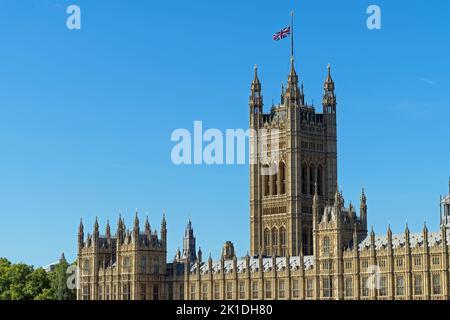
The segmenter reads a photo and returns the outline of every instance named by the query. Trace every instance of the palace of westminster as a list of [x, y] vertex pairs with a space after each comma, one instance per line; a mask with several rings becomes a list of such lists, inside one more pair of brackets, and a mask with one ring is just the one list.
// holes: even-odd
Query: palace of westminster
[[[159, 234], [151, 228], [148, 219], [142, 230], [137, 214], [132, 229], [128, 230], [123, 219], [119, 218], [116, 231], [113, 235], [108, 222], [104, 235], [100, 234], [96, 219], [93, 232], [85, 237], [83, 224], [79, 223], [77, 264], [80, 268], [77, 300], [187, 300], [344, 299], [385, 299], [448, 300], [450, 296], [449, 265], [450, 223], [450, 193], [440, 201], [440, 230], [430, 233], [425, 224], [421, 233], [410, 233], [407, 225], [402, 234], [393, 235], [389, 227], [385, 235], [378, 235], [367, 229], [367, 209], [366, 196], [363, 189], [360, 199], [359, 215], [351, 203], [346, 207], [342, 193], [337, 190], [337, 139], [335, 86], [329, 66], [324, 86], [322, 113], [317, 113], [314, 107], [305, 103], [303, 85], [300, 85], [292, 57], [287, 86], [282, 88], [281, 101], [267, 113], [263, 113], [263, 99], [256, 66], [254, 72], [249, 105], [250, 129], [265, 132], [265, 138], [276, 133], [278, 143], [268, 145], [269, 151], [279, 153], [277, 163], [258, 161], [250, 166], [250, 252], [242, 258], [236, 257], [232, 241], [225, 243], [220, 260], [204, 259], [200, 248], [197, 252], [193, 229], [190, 220], [185, 231], [182, 251], [178, 250], [172, 261], [167, 262], [167, 224], [163, 216]], [[264, 173], [267, 166], [277, 166], [276, 172], [269, 175]], [[253, 152], [261, 153], [258, 146]]]

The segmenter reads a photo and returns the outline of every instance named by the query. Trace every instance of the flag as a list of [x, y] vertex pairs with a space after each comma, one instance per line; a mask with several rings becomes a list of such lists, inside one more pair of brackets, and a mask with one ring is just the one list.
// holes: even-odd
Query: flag
[[289, 36], [291, 32], [291, 27], [289, 26], [282, 29], [282, 30], [278, 32], [273, 35], [273, 40], [278, 41], [285, 38]]

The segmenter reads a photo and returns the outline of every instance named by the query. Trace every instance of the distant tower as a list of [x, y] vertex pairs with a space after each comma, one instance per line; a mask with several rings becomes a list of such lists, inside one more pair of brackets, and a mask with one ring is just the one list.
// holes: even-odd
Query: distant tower
[[446, 226], [444, 227], [450, 228], [450, 177], [449, 179], [449, 188], [448, 195], [444, 197], [441, 197], [440, 201], [440, 205], [441, 225]]
[[193, 230], [191, 221], [189, 220], [185, 230], [185, 232], [183, 240], [183, 245], [182, 260], [187, 260], [192, 261], [190, 262], [196, 261], [197, 257], [196, 256], [196, 240], [194, 236], [194, 230]]

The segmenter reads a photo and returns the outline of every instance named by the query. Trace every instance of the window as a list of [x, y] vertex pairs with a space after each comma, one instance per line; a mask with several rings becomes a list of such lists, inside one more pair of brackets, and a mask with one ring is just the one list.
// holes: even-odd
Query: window
[[432, 277], [432, 291], [434, 295], [442, 294], [441, 293], [441, 278], [439, 274], [433, 274]]
[[282, 256], [286, 256], [286, 229], [283, 227], [281, 227], [280, 232], [280, 238], [282, 250], [281, 254]]
[[362, 268], [367, 269], [369, 264], [368, 259], [364, 259], [363, 261], [362, 259]]
[[316, 181], [315, 173], [315, 169], [314, 165], [311, 165], [309, 171], [309, 181], [310, 195], [313, 195], [315, 190], [314, 185]]
[[203, 283], [202, 286], [202, 300], [208, 300], [208, 285], [207, 283]]
[[280, 190], [280, 194], [284, 194], [286, 193], [285, 186], [285, 166], [284, 162], [281, 162], [279, 168], [280, 179], [281, 183]]
[[404, 259], [403, 258], [400, 258], [396, 259], [396, 266], [399, 267], [403, 267], [404, 261]]
[[330, 252], [330, 241], [329, 236], [328, 238], [327, 236], [323, 238], [322, 245], [322, 250], [324, 255], [328, 255]]
[[422, 258], [420, 257], [414, 257], [414, 265], [417, 266], [421, 266], [422, 264]]
[[369, 295], [369, 278], [366, 276], [365, 276], [361, 278], [362, 284], [362, 291], [361, 293], [363, 297], [368, 297]]
[[110, 285], [106, 285], [105, 290], [105, 298], [106, 300], [110, 300]]
[[184, 284], [180, 284], [179, 289], [179, 294], [180, 300], [184, 300]]
[[86, 285], [84, 286], [83, 287], [82, 293], [83, 299], [84, 300], [90, 300], [90, 292], [89, 287], [90, 286]]
[[323, 265], [323, 270], [331, 270], [331, 265], [333, 264], [329, 261], [325, 261], [324, 263], [323, 261], [322, 267]]
[[348, 297], [352, 297], [353, 295], [353, 279], [349, 277], [347, 279], [346, 277], [344, 282], [345, 290], [345, 296]]
[[226, 282], [226, 299], [230, 300], [234, 297], [232, 297], [233, 289], [233, 283], [231, 282]]
[[131, 257], [127, 256], [123, 258], [123, 272], [126, 273], [130, 273], [131, 271], [131, 263], [130, 258]]
[[318, 191], [318, 195], [322, 195], [323, 193], [323, 170], [321, 165], [319, 165], [317, 169], [317, 181]]
[[118, 299], [117, 290], [117, 285], [115, 285], [113, 286], [113, 290], [112, 297], [113, 295], [112, 299], [114, 300], [117, 300]]
[[328, 298], [332, 297], [332, 283], [331, 278], [327, 277], [323, 279], [323, 297]]
[[278, 252], [278, 232], [277, 228], [273, 228], [272, 231], [272, 239], [273, 251], [273, 255], [277, 256]]
[[90, 261], [89, 259], [85, 259], [83, 263], [83, 274], [88, 275], [90, 274]]
[[345, 264], [345, 269], [351, 269], [352, 267], [352, 261], [346, 261]]
[[387, 294], [387, 280], [386, 276], [380, 276], [379, 283], [379, 290], [378, 292], [380, 296], [386, 296]]
[[147, 271], [147, 257], [145, 256], [141, 256], [140, 267], [140, 269], [141, 273], [145, 274]]
[[246, 282], [243, 281], [239, 282], [239, 299], [245, 299], [245, 283]]
[[405, 295], [404, 294], [404, 279], [403, 275], [398, 275], [396, 278], [396, 295], [401, 296]]
[[265, 253], [266, 255], [270, 255], [270, 231], [269, 229], [265, 229], [264, 232], [264, 237], [265, 249]]
[[258, 280], [257, 282], [256, 280], [252, 282], [252, 299], [258, 299]]
[[299, 296], [299, 281], [295, 279], [294, 281], [293, 279], [292, 286], [292, 291], [293, 289], [292, 294], [293, 298], [298, 298]]
[[276, 172], [275, 174], [271, 176], [272, 186], [272, 195], [277, 195], [278, 193], [277, 186], [278, 176]]
[[159, 260], [158, 258], [155, 258], [153, 262], [153, 273], [155, 274], [159, 274], [160, 271]]
[[380, 258], [378, 262], [378, 264], [380, 268], [384, 268], [386, 265], [386, 259], [382, 258]]
[[[265, 175], [263, 176], [264, 182], [264, 196], [268, 196], [269, 194], [269, 175]], [[268, 166], [264, 166], [263, 170], [265, 170], [265, 172], [268, 172], [269, 167]]]
[[422, 276], [420, 275], [415, 275], [414, 278], [414, 295], [422, 295], [423, 291], [422, 289], [423, 287], [422, 280]]
[[272, 297], [272, 284], [271, 280], [266, 280], [265, 285], [265, 298], [267, 299], [271, 299]]
[[196, 286], [195, 284], [191, 284], [190, 298], [191, 300], [195, 300], [196, 298]]
[[302, 192], [303, 194], [307, 194], [307, 168], [306, 164], [302, 164], [301, 176], [302, 180]]
[[103, 288], [100, 284], [98, 287], [98, 300], [103, 300]]
[[285, 297], [285, 280], [279, 280], [279, 297], [280, 299], [284, 299]]
[[130, 298], [130, 285], [128, 284], [124, 284], [122, 290], [123, 288], [122, 292], [122, 296], [123, 300], [130, 300], [131, 296]]
[[153, 300], [159, 300], [159, 285], [155, 284], [153, 286]]
[[432, 264], [435, 265], [439, 265], [440, 263], [440, 257], [438, 256], [433, 256], [432, 259]]
[[306, 297], [308, 298], [312, 298], [313, 296], [313, 289], [314, 291], [313, 284], [313, 279], [307, 279], [306, 282]]
[[140, 286], [140, 290], [141, 300], [147, 300], [147, 296], [146, 289], [147, 289], [145, 284], [143, 284]]
[[219, 300], [220, 298], [220, 284], [216, 282], [215, 284], [214, 282], [214, 298], [215, 300]]

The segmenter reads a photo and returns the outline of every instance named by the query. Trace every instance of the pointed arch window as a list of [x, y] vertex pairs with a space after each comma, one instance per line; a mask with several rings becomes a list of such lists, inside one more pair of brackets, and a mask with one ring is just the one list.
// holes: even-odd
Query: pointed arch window
[[302, 194], [307, 194], [307, 166], [304, 162], [302, 165], [301, 175], [302, 187]]
[[309, 186], [310, 194], [313, 195], [314, 193], [314, 185], [316, 181], [315, 170], [315, 166], [312, 164], [311, 163], [309, 170]]
[[286, 256], [286, 229], [283, 227], [281, 227], [280, 232], [280, 236], [281, 250], [282, 250], [281, 254], [282, 256]]
[[285, 163], [283, 162], [281, 162], [279, 166], [280, 184], [280, 188], [279, 193], [281, 194], [285, 194], [286, 192], [286, 176]]
[[330, 238], [327, 236], [323, 238], [322, 243], [322, 251], [324, 255], [326, 255], [330, 253]]
[[270, 255], [270, 240], [271, 234], [270, 236], [270, 231], [269, 229], [265, 229], [264, 232], [264, 239], [265, 253], [266, 255]]
[[323, 179], [323, 169], [322, 165], [319, 165], [317, 169], [317, 179], [318, 191], [318, 195], [323, 195], [323, 188], [324, 184]]
[[278, 252], [278, 232], [277, 228], [273, 228], [272, 231], [272, 237], [273, 255], [276, 256], [277, 256]]

